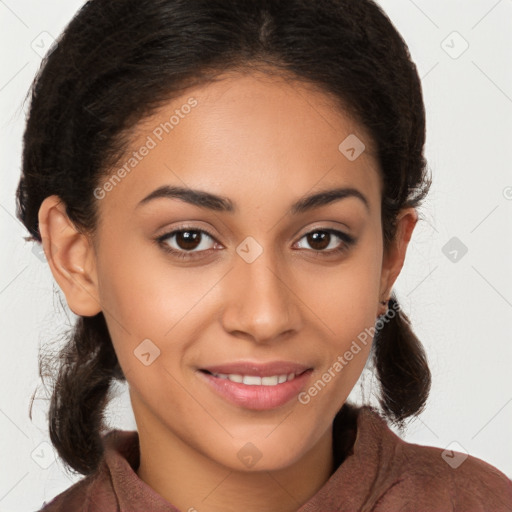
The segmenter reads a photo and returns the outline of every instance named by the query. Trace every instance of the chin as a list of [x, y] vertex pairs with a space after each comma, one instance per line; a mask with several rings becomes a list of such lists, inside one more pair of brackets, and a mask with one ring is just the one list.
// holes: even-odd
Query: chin
[[285, 469], [293, 465], [305, 456], [320, 442], [310, 434], [301, 433], [299, 429], [283, 429], [278, 423], [271, 428], [266, 427], [259, 435], [239, 436], [228, 446], [214, 458], [220, 463], [235, 471], [248, 472], [271, 471], [277, 471]]

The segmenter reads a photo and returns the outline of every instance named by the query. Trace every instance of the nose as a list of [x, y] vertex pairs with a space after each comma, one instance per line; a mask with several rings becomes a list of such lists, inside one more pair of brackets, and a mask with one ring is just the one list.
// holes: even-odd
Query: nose
[[232, 335], [259, 343], [271, 343], [300, 330], [300, 301], [293, 289], [293, 279], [289, 270], [283, 270], [283, 265], [277, 266], [271, 251], [264, 251], [255, 261], [248, 263], [242, 258], [236, 257], [234, 268], [228, 273], [226, 285], [225, 305], [222, 316], [222, 322], [225, 330]]

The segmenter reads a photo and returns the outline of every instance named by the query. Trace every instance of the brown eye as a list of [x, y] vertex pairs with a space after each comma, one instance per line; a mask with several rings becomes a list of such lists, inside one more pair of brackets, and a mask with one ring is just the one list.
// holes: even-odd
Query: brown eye
[[341, 252], [348, 249], [351, 245], [355, 243], [355, 239], [347, 234], [337, 230], [329, 229], [317, 229], [306, 234], [301, 238], [306, 240], [308, 246], [316, 252], [325, 253], [328, 255], [335, 253]]
[[316, 250], [323, 250], [327, 248], [330, 242], [331, 234], [327, 232], [323, 231], [317, 231], [306, 235], [309, 245]]
[[187, 258], [188, 257], [195, 257], [199, 253], [208, 251], [213, 248], [212, 245], [215, 245], [216, 240], [209, 234], [205, 231], [201, 229], [182, 228], [165, 234], [157, 238], [158, 243], [167, 251], [179, 257]]
[[196, 231], [180, 231], [175, 234], [175, 240], [180, 249], [187, 250], [192, 250], [197, 248], [201, 241], [202, 236], [200, 232]]

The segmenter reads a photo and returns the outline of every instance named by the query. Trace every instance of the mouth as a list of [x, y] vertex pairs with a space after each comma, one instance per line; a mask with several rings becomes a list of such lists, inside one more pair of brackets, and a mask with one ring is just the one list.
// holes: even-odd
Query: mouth
[[313, 369], [303, 365], [277, 362], [263, 365], [248, 363], [237, 363], [199, 369], [198, 373], [200, 377], [216, 395], [232, 404], [245, 409], [258, 410], [268, 410], [283, 406], [297, 396], [307, 383]]

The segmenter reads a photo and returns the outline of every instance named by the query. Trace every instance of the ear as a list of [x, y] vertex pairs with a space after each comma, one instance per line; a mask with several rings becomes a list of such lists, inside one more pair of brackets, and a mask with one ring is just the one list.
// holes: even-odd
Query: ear
[[101, 307], [98, 292], [94, 249], [91, 240], [85, 235], [78, 231], [66, 213], [66, 206], [58, 196], [54, 195], [48, 197], [43, 201], [39, 210], [39, 228], [46, 258], [49, 264], [52, 274], [65, 295], [69, 307], [76, 315], [85, 316], [93, 316], [101, 311]]
[[[388, 250], [384, 252], [381, 279], [379, 301], [388, 299], [390, 297], [392, 288], [403, 266], [408, 245], [413, 231], [418, 219], [418, 215], [415, 208], [405, 208], [398, 213], [397, 220], [396, 235]], [[379, 309], [383, 312], [379, 314], [385, 314], [386, 308], [379, 304]]]

